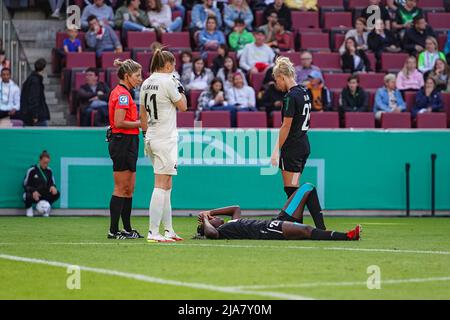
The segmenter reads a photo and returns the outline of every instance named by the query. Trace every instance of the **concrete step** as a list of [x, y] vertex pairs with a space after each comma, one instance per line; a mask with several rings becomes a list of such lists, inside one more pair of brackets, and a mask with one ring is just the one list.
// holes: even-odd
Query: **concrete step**
[[57, 20], [25, 19], [18, 19], [14, 18], [13, 23], [20, 40], [22, 35], [26, 39], [30, 39], [34, 34], [35, 40], [55, 40], [56, 32], [60, 31], [64, 31], [65, 27], [65, 20]]

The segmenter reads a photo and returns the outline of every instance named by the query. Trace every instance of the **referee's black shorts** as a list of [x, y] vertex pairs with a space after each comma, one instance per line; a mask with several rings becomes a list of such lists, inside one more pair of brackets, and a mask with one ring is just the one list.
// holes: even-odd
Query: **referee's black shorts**
[[298, 173], [303, 173], [307, 160], [309, 156], [309, 153], [306, 154], [297, 148], [282, 148], [280, 155], [279, 164], [279, 168], [283, 171]]
[[113, 135], [108, 147], [110, 156], [113, 162], [113, 171], [116, 172], [127, 171], [136, 172], [136, 166], [138, 158], [139, 142], [139, 135], [134, 135], [119, 133], [113, 134]]

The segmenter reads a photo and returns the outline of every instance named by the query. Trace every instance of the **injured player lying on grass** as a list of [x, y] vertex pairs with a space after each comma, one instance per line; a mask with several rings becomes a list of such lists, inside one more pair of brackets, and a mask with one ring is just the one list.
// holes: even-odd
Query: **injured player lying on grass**
[[[345, 241], [360, 240], [361, 236], [361, 226], [359, 225], [354, 229], [348, 232], [344, 233], [326, 230], [316, 189], [312, 184], [306, 183], [301, 186], [288, 200], [283, 208], [277, 217], [271, 220], [241, 219], [241, 211], [239, 206], [233, 206], [201, 212], [199, 215], [199, 222], [196, 238], [219, 239], [241, 239], [264, 240], [318, 240]], [[303, 224], [303, 213], [306, 205], [314, 221], [316, 228]], [[233, 219], [225, 223], [224, 220], [218, 217], [220, 215], [229, 216]]]

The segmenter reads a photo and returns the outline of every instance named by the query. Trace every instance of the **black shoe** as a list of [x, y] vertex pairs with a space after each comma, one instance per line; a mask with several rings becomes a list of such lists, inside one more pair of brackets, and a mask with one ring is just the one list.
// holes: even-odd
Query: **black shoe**
[[111, 239], [122, 240], [127, 239], [127, 238], [123, 233], [119, 231], [119, 232], [114, 233], [108, 232], [107, 239]]
[[143, 238], [143, 236], [139, 234], [140, 233], [136, 230], [133, 229], [129, 232], [125, 230], [122, 231], [122, 235], [127, 239], [134, 239]]

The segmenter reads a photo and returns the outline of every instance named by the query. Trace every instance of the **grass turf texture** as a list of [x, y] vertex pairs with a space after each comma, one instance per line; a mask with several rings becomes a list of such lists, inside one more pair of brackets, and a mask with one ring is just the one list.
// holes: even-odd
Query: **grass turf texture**
[[[0, 221], [0, 254], [62, 262], [77, 265], [112, 270], [189, 283], [199, 283], [224, 288], [250, 286], [241, 290], [261, 292], [262, 296], [252, 293], [244, 294], [238, 290], [226, 292], [142, 281], [81, 270], [81, 290], [70, 290], [66, 288], [67, 272], [66, 268], [26, 262], [13, 261], [0, 258], [0, 299], [269, 299], [278, 297], [272, 295], [264, 296], [265, 292], [307, 297], [317, 299], [450, 299], [450, 223], [447, 219], [393, 218], [327, 218], [327, 229], [344, 231], [354, 227], [358, 222], [363, 224], [363, 241], [354, 242], [272, 241], [228, 241], [190, 240], [196, 228], [196, 218], [174, 218], [176, 231], [187, 240], [176, 244], [148, 244], [144, 239], [120, 241], [105, 239], [109, 219], [97, 217], [53, 217], [49, 218], [3, 217]], [[381, 290], [369, 290], [365, 284], [368, 278], [367, 267], [375, 264], [381, 268]], [[134, 227], [146, 235], [148, 219], [143, 217], [133, 218]], [[387, 280], [420, 279], [448, 277], [437, 281], [390, 283]], [[372, 249], [395, 250], [399, 251], [376, 251]], [[401, 250], [411, 250], [415, 252], [405, 252]], [[268, 286], [261, 288], [252, 286]]]

